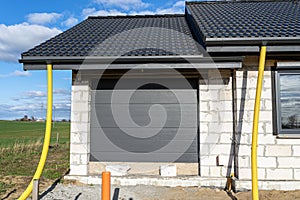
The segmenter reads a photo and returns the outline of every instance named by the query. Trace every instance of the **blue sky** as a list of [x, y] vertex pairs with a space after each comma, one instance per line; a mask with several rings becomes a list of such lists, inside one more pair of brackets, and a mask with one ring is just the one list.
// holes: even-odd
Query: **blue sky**
[[[65, 0], [32, 0], [28, 1], [20, 0], [11, 0], [2, 2], [0, 9], [0, 86], [1, 93], [0, 98], [0, 119], [13, 119], [22, 118], [24, 115], [33, 116], [37, 118], [45, 118], [46, 113], [45, 109], [46, 105], [46, 71], [23, 71], [22, 65], [17, 62], [21, 53], [50, 38], [66, 30], [85, 19], [87, 16], [112, 15], [118, 15], [155, 14], [184, 13], [184, 1], [176, 0], [168, 0], [164, 1], [158, 0]], [[71, 83], [71, 71], [54, 71], [54, 97], [55, 119], [70, 119]]]

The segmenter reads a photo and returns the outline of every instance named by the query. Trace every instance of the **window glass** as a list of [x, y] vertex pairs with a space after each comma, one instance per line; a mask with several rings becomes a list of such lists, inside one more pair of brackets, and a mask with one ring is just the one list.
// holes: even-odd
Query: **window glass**
[[279, 124], [283, 130], [300, 129], [300, 74], [279, 74], [279, 102], [280, 116], [278, 116], [281, 120], [281, 124]]

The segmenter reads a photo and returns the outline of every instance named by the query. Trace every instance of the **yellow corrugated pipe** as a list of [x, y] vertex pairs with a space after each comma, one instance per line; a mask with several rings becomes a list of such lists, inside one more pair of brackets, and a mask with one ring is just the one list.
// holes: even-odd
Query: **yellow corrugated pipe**
[[33, 189], [33, 181], [34, 179], [38, 179], [40, 178], [44, 168], [48, 153], [50, 142], [51, 137], [52, 111], [52, 101], [53, 103], [52, 94], [52, 68], [52, 64], [47, 64], [47, 69], [48, 89], [48, 94], [47, 111], [46, 124], [45, 135], [42, 153], [40, 159], [40, 161], [37, 168], [32, 180], [31, 181], [26, 189], [23, 193], [19, 198], [19, 200], [26, 200], [26, 199], [31, 193]]
[[260, 104], [262, 87], [263, 81], [265, 64], [266, 56], [266, 51], [267, 47], [266, 46], [262, 46], [260, 52], [259, 64], [258, 75], [256, 91], [255, 103], [254, 110], [253, 124], [252, 139], [251, 164], [252, 162], [252, 200], [257, 200], [259, 199], [258, 188], [258, 183], [257, 162], [257, 155], [258, 135], [258, 128], [259, 120]]

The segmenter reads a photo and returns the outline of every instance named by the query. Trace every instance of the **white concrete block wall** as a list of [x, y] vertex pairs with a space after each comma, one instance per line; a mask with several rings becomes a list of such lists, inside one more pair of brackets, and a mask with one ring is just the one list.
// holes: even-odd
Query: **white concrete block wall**
[[[273, 123], [272, 119], [273, 105], [274, 100], [272, 98], [272, 81], [270, 68], [267, 68], [265, 72], [261, 103], [261, 108], [259, 126], [258, 149], [258, 166], [259, 180], [281, 180], [300, 181], [298, 176], [300, 165], [300, 153], [298, 148], [300, 143], [300, 139], [280, 139], [273, 135]], [[246, 140], [241, 139], [239, 153], [239, 157], [249, 156], [251, 152], [251, 140], [255, 94], [256, 89], [257, 69], [248, 67], [244, 67], [236, 73], [237, 89], [236, 87], [237, 97], [238, 118], [242, 112], [243, 116], [237, 125], [241, 127], [241, 133], [243, 139], [247, 134], [249, 138]], [[249, 165], [240, 165], [240, 179], [251, 179], [251, 166], [249, 161]]]
[[219, 75], [216, 71], [208, 72], [208, 77], [204, 81], [200, 81], [199, 90], [199, 99], [200, 133], [200, 151], [201, 173], [201, 177], [226, 177], [229, 158], [231, 149], [233, 124], [232, 125], [232, 119], [233, 115], [232, 110], [232, 80], [229, 73]]
[[[229, 82], [216, 84], [210, 87], [209, 81], [205, 81], [207, 84], [200, 83], [199, 87], [200, 107], [200, 141], [201, 175], [204, 177], [225, 177], [228, 169], [233, 173], [233, 168], [227, 165], [230, 157], [230, 150], [233, 136], [232, 115], [233, 111], [232, 104], [232, 77], [221, 74], [223, 78], [229, 78]], [[282, 180], [290, 180], [292, 184], [297, 183], [292, 181], [300, 181], [300, 139], [281, 139], [276, 137], [273, 133], [273, 116], [272, 81], [270, 68], [266, 68], [263, 85], [259, 126], [258, 149], [258, 166], [259, 180], [273, 181]], [[237, 130], [241, 137], [239, 145], [239, 176], [240, 180], [251, 180], [251, 160], [250, 162], [253, 119], [255, 97], [257, 76], [257, 68], [244, 67], [236, 72], [237, 112]], [[219, 156], [219, 164], [222, 166], [217, 166], [216, 157]]]
[[90, 148], [90, 91], [90, 87], [86, 83], [81, 85], [72, 85], [72, 95], [71, 118], [71, 130], [70, 151], [71, 155], [70, 156], [70, 175], [88, 175], [88, 168]]

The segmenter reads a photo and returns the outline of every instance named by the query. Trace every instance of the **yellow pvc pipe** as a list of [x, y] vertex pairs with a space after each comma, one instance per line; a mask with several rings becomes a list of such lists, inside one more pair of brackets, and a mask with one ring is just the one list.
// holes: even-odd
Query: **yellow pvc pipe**
[[53, 89], [52, 82], [52, 64], [47, 64], [47, 71], [48, 89], [48, 93], [47, 110], [46, 125], [44, 141], [42, 153], [40, 159], [40, 160], [33, 178], [26, 189], [23, 193], [19, 198], [18, 200], [26, 200], [29, 196], [31, 193], [33, 189], [33, 181], [34, 179], [38, 179], [40, 178], [44, 168], [48, 153], [50, 142], [51, 137], [52, 111], [52, 105], [53, 101], [52, 94]]
[[260, 104], [262, 87], [264, 74], [265, 63], [266, 55], [266, 51], [267, 47], [266, 46], [262, 46], [260, 52], [259, 64], [258, 75], [256, 91], [255, 103], [254, 110], [253, 124], [252, 139], [251, 161], [252, 167], [251, 165], [252, 175], [252, 200], [257, 200], [259, 199], [258, 188], [258, 183], [257, 162], [257, 155], [258, 135], [258, 128], [259, 120]]

